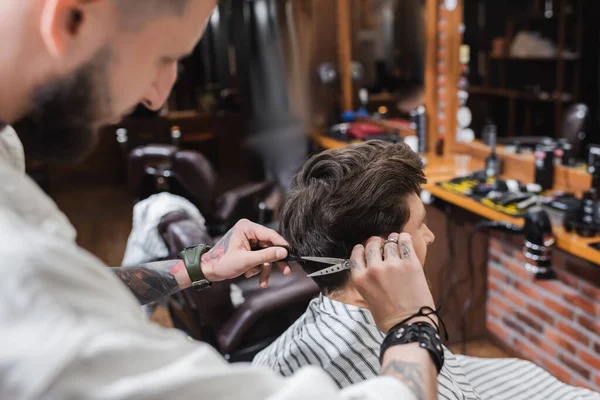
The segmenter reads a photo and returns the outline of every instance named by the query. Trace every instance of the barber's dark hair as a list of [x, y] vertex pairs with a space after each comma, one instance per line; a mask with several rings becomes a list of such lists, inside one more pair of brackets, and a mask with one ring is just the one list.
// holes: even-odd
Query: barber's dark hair
[[[325, 151], [310, 158], [293, 180], [291, 189], [281, 211], [281, 230], [295, 254], [347, 258], [355, 245], [363, 242], [373, 236], [385, 236], [400, 231], [409, 219], [410, 215], [407, 199], [413, 193], [418, 194], [422, 185], [426, 183], [421, 158], [406, 145], [379, 141], [369, 141], [362, 144], [351, 145], [344, 148]], [[331, 293], [345, 285], [350, 277], [349, 270], [339, 273], [318, 277], [314, 279], [324, 293]], [[325, 268], [323, 264], [307, 262], [302, 267], [309, 273]]]
[[119, 9], [120, 26], [126, 29], [133, 30], [138, 29], [148, 21], [154, 17], [166, 15], [182, 16], [185, 12], [190, 0], [113, 0]]

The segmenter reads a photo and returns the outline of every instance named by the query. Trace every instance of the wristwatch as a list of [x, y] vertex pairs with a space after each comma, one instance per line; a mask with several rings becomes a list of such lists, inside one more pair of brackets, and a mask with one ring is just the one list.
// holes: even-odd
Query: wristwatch
[[178, 257], [183, 260], [193, 286], [196, 290], [201, 291], [211, 287], [211, 283], [206, 278], [201, 268], [201, 256], [209, 251], [211, 247], [207, 245], [201, 244], [199, 245], [191, 246], [186, 248], [179, 253]]

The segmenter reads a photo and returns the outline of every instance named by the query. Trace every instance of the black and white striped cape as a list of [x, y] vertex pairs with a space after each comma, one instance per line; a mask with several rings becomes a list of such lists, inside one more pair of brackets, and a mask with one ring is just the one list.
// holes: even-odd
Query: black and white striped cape
[[[322, 367], [340, 388], [377, 376], [380, 368], [379, 359], [379, 349], [384, 336], [377, 328], [369, 310], [335, 301], [323, 295], [311, 302], [306, 312], [278, 339], [255, 357], [253, 364], [268, 367], [285, 376], [289, 376], [304, 366], [313, 365]], [[453, 355], [449, 350], [445, 349], [445, 364], [438, 378], [438, 399], [546, 400], [600, 399], [600, 395], [585, 389], [576, 388], [562, 383], [541, 368], [531, 362], [515, 359], [485, 359]]]

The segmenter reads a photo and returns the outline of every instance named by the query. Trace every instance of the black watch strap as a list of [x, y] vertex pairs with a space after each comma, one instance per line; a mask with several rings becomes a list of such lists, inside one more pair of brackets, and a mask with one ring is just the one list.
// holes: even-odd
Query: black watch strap
[[389, 331], [381, 346], [380, 361], [383, 362], [384, 353], [388, 349], [393, 346], [411, 343], [419, 343], [420, 347], [428, 351], [437, 369], [438, 375], [442, 368], [444, 363], [444, 353], [439, 334], [431, 324], [426, 322], [416, 322], [414, 323], [397, 325]]
[[199, 245], [191, 246], [186, 248], [178, 254], [178, 257], [183, 260], [191, 280], [193, 287], [200, 291], [205, 289], [211, 287], [211, 283], [206, 278], [201, 267], [201, 256], [210, 250], [211, 246], [201, 244]]

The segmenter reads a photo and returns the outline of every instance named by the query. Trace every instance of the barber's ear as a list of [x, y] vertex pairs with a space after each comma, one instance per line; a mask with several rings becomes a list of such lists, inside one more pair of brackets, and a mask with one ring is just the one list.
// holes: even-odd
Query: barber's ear
[[84, 14], [82, 10], [82, 0], [44, 0], [41, 18], [41, 33], [42, 39], [49, 53], [55, 57], [61, 57], [68, 51], [69, 47], [75, 40], [84, 21]]

